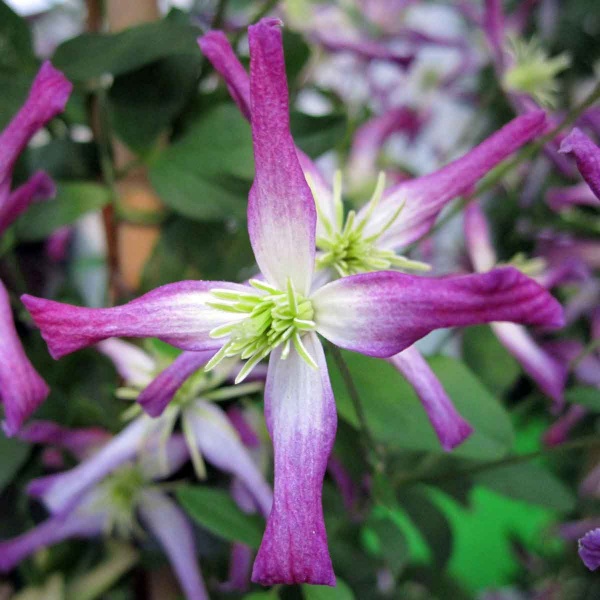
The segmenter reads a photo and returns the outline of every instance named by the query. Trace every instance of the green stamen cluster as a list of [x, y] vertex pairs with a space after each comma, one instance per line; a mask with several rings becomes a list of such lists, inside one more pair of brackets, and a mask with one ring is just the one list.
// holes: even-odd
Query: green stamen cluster
[[499, 263], [498, 266], [511, 266], [522, 272], [522, 273], [531, 277], [535, 277], [541, 275], [547, 267], [547, 263], [546, 260], [540, 257], [529, 258], [523, 253], [518, 253], [506, 263]]
[[135, 511], [139, 494], [146, 483], [145, 479], [139, 467], [133, 465], [129, 465], [121, 468], [108, 477], [102, 485], [102, 491], [101, 498], [97, 501], [102, 504], [97, 508], [108, 511], [108, 530], [122, 537], [128, 537], [136, 528]]
[[282, 291], [262, 281], [251, 280], [250, 284], [256, 291], [242, 292], [224, 289], [215, 289], [211, 291], [216, 301], [206, 303], [212, 307], [227, 312], [248, 315], [241, 320], [214, 329], [209, 334], [215, 338], [228, 337], [230, 338], [206, 366], [205, 370], [209, 371], [226, 358], [238, 356], [247, 361], [236, 378], [235, 384], [246, 378], [253, 368], [275, 348], [283, 344], [282, 359], [287, 358], [292, 344], [305, 361], [314, 368], [318, 367], [304, 346], [301, 338], [304, 333], [314, 330], [316, 325], [313, 320], [314, 312], [310, 300], [295, 291], [289, 279], [286, 291]]
[[[341, 173], [337, 171], [334, 179], [333, 196], [335, 215], [333, 224], [320, 210], [317, 203], [317, 210], [326, 235], [318, 237], [316, 241], [317, 248], [322, 252], [317, 258], [316, 264], [318, 269], [332, 268], [342, 277], [354, 274], [390, 269], [429, 270], [429, 265], [398, 255], [392, 250], [378, 248], [376, 242], [393, 224], [401, 213], [403, 206], [402, 204], [386, 223], [374, 234], [366, 236], [365, 230], [369, 221], [382, 197], [385, 186], [385, 175], [380, 173], [375, 190], [368, 204], [366, 214], [358, 222], [356, 210], [349, 211], [345, 223], [341, 187]], [[312, 187], [309, 177], [307, 183]], [[313, 189], [313, 195], [317, 195]]]
[[556, 98], [559, 88], [556, 76], [571, 65], [569, 55], [563, 53], [551, 59], [537, 38], [532, 38], [529, 42], [516, 38], [509, 39], [510, 50], [514, 60], [514, 65], [508, 69], [504, 76], [504, 84], [508, 89], [523, 92], [529, 94], [540, 104], [549, 108], [555, 107]]

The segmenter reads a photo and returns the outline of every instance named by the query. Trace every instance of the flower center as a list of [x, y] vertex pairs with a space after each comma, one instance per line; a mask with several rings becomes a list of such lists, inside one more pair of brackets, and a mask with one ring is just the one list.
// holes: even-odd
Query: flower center
[[510, 51], [515, 64], [507, 70], [504, 76], [504, 83], [507, 88], [529, 94], [540, 104], [551, 108], [555, 105], [556, 95], [558, 91], [558, 84], [555, 77], [570, 65], [570, 57], [565, 53], [551, 58], [536, 37], [528, 41], [517, 38], [509, 38]]
[[101, 485], [101, 493], [97, 501], [97, 509], [108, 512], [108, 530], [124, 537], [128, 537], [136, 528], [135, 511], [138, 497], [146, 482], [142, 472], [138, 466], [128, 465], [119, 469], [109, 476]]
[[[333, 223], [320, 209], [316, 201], [318, 215], [326, 234], [316, 239], [316, 246], [321, 252], [316, 261], [317, 269], [332, 268], [342, 277], [354, 274], [391, 269], [429, 270], [429, 265], [398, 255], [392, 250], [380, 248], [377, 244], [379, 239], [397, 220], [402, 210], [403, 204], [394, 213], [375, 233], [367, 234], [366, 228], [382, 197], [385, 186], [385, 174], [380, 172], [375, 189], [364, 214], [359, 221], [356, 211], [350, 210], [344, 222], [341, 182], [341, 174], [338, 170], [334, 178], [333, 198], [335, 217]], [[309, 185], [313, 188], [309, 177], [307, 177]], [[317, 198], [316, 190], [312, 194]]]
[[292, 282], [288, 279], [286, 291], [282, 291], [262, 281], [251, 280], [250, 285], [255, 289], [242, 292], [224, 289], [215, 289], [210, 292], [216, 300], [206, 304], [212, 307], [226, 312], [247, 314], [246, 318], [213, 329], [209, 334], [214, 338], [228, 337], [229, 339], [206, 366], [205, 370], [209, 371], [227, 357], [238, 357], [246, 362], [234, 381], [238, 383], [245, 379], [254, 367], [274, 349], [283, 344], [282, 359], [287, 358], [292, 344], [305, 361], [313, 367], [318, 367], [302, 343], [302, 335], [309, 331], [315, 330], [314, 313], [311, 301], [295, 291]]

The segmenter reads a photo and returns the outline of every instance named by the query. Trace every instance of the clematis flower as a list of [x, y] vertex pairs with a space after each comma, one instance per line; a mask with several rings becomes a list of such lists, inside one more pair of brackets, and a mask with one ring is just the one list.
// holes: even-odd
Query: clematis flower
[[0, 136], [0, 232], [4, 231], [35, 200], [48, 198], [54, 194], [54, 184], [47, 174], [40, 172], [35, 173], [27, 182], [11, 192], [12, 173], [18, 158], [34, 134], [47, 124], [50, 120], [63, 111], [72, 89], [71, 83], [48, 62], [45, 62], [35, 78], [27, 99], [25, 103]]
[[[389, 268], [412, 269], [426, 269], [427, 265], [410, 260], [398, 254], [402, 249], [417, 241], [430, 230], [441, 210], [454, 198], [470, 190], [477, 181], [496, 165], [524, 144], [542, 133], [545, 127], [545, 114], [540, 110], [514, 120], [463, 157], [432, 174], [406, 181], [385, 189], [385, 180], [382, 175], [370, 201], [360, 212], [350, 211], [344, 222], [343, 214], [341, 174], [337, 172], [332, 187], [325, 181], [316, 165], [300, 150], [296, 150], [305, 177], [311, 188], [317, 207], [316, 243], [319, 250], [317, 256], [318, 280], [322, 282], [340, 276]], [[417, 349], [412, 347], [388, 360], [414, 387], [445, 450], [450, 450], [465, 440], [473, 429], [456, 410], [441, 384]], [[198, 40], [204, 54], [223, 77], [232, 97], [245, 117], [250, 120], [250, 86], [247, 74], [235, 55], [225, 35], [219, 31], [211, 31]]]
[[244, 447], [239, 435], [225, 414], [212, 400], [238, 397], [263, 388], [253, 383], [231, 387], [222, 387], [234, 365], [229, 361], [209, 374], [200, 372], [194, 377], [194, 373], [203, 367], [215, 352], [184, 352], [156, 376], [158, 360], [132, 344], [111, 338], [97, 345], [101, 351], [110, 356], [129, 387], [121, 388], [121, 392], [129, 398], [137, 398], [139, 403], [134, 414], [139, 414], [139, 404], [156, 418], [151, 419], [144, 415], [136, 416], [131, 423], [89, 460], [67, 472], [38, 479], [30, 484], [29, 491], [32, 495], [41, 497], [49, 508], [55, 512], [66, 511], [77, 497], [115, 469], [133, 459], [150, 440], [157, 440], [160, 450], [172, 436], [176, 422], [180, 418], [189, 454], [199, 478], [206, 477], [204, 459], [220, 470], [231, 474], [243, 483], [265, 518], [271, 509], [272, 495], [270, 487]]
[[570, 134], [562, 140], [559, 152], [564, 153], [572, 153], [575, 157], [577, 167], [586, 182], [594, 193], [596, 198], [600, 200], [600, 148], [593, 143], [580, 129], [574, 128]]
[[589, 570], [594, 571], [600, 567], [600, 527], [589, 532], [579, 540], [579, 554], [584, 564]]
[[[51, 516], [35, 528], [15, 538], [0, 543], [0, 571], [7, 572], [11, 570], [25, 558], [40, 549], [71, 538], [94, 538], [113, 533], [125, 537], [133, 536], [139, 529], [136, 514], [140, 517], [164, 549], [175, 571], [187, 599], [202, 600], [209, 598], [197, 563], [193, 527], [184, 513], [166, 494], [152, 484], [156, 480], [162, 479], [176, 473], [188, 459], [185, 443], [181, 437], [175, 436], [169, 440], [163, 453], [155, 443], [140, 448], [139, 459], [129, 461], [107, 473], [92, 487], [75, 499], [68, 511], [53, 512], [50, 505]], [[77, 467], [86, 469], [87, 460]]]
[[501, 0], [486, 0], [481, 23], [483, 31], [491, 50], [496, 73], [509, 98], [518, 109], [522, 110], [533, 101], [543, 106], [554, 107], [559, 87], [555, 77], [570, 66], [570, 58], [566, 53], [550, 57], [540, 41], [534, 37], [528, 40], [522, 38], [527, 20], [519, 17], [517, 11], [507, 19], [504, 14]]
[[[11, 191], [13, 171], [18, 158], [34, 134], [64, 109], [72, 88], [71, 84], [49, 62], [45, 62], [35, 78], [25, 104], [0, 135], [0, 234], [22, 214], [33, 201], [47, 198], [53, 195], [55, 190], [53, 182], [46, 173], [37, 172], [25, 183]], [[0, 395], [5, 414], [4, 431], [9, 436], [15, 435], [24, 421], [48, 395], [49, 389], [26, 356], [14, 326], [10, 302], [6, 289], [0, 281]]]
[[250, 100], [256, 175], [249, 197], [248, 224], [250, 239], [262, 277], [244, 285], [229, 282], [187, 281], [163, 286], [127, 304], [105, 310], [77, 307], [25, 295], [23, 299], [55, 359], [111, 336], [155, 337], [185, 350], [216, 352], [204, 369], [210, 371], [226, 359], [238, 357], [246, 362], [235, 379], [241, 383], [262, 359], [270, 357], [265, 392], [266, 423], [273, 442], [275, 458], [274, 502], [253, 571], [253, 580], [264, 584], [305, 582], [332, 585], [336, 582], [328, 551], [321, 501], [322, 482], [336, 431], [336, 411], [320, 336], [343, 348], [383, 358], [397, 354], [434, 329], [495, 321], [508, 321], [558, 327], [563, 322], [561, 306], [535, 282], [511, 267], [482, 274], [434, 279], [387, 271], [350, 275], [320, 286], [313, 283], [318, 214], [289, 130], [288, 94], [279, 21], [266, 19], [249, 28], [251, 61]]
[[[535, 381], [542, 391], [552, 399], [554, 411], [559, 411], [564, 405], [564, 390], [567, 374], [567, 368], [537, 344], [524, 327], [513, 323], [496, 322], [491, 324], [492, 329], [498, 339], [506, 348], [520, 363], [527, 374]], [[466, 208], [464, 226], [468, 252], [475, 270], [485, 272], [497, 265], [497, 258], [491, 243], [490, 235], [485, 217], [480, 207], [476, 203], [472, 203]]]

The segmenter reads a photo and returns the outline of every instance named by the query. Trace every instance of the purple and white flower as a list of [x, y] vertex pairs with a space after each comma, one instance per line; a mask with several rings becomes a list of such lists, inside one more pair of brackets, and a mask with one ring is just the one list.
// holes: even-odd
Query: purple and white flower
[[[28, 207], [32, 202], [51, 197], [55, 192], [54, 184], [45, 172], [38, 172], [16, 189], [12, 189], [13, 170], [19, 156], [26, 147], [32, 136], [63, 110], [73, 87], [49, 62], [45, 62], [36, 76], [28, 96], [23, 106], [0, 135], [0, 234], [6, 230]], [[49, 388], [30, 362], [25, 354], [15, 328], [8, 293], [0, 281], [0, 398], [4, 407], [5, 419], [3, 426], [5, 433], [10, 436], [15, 435], [24, 421], [48, 396]]]
[[[251, 61], [250, 104], [256, 173], [249, 200], [248, 221], [250, 239], [262, 277], [244, 285], [226, 282], [188, 281], [163, 286], [125, 305], [103, 309], [76, 307], [29, 296], [22, 297], [55, 358], [114, 336], [155, 337], [187, 351], [216, 352], [204, 368], [209, 371], [226, 359], [239, 357], [246, 362], [235, 379], [239, 384], [263, 358], [270, 357], [265, 394], [265, 414], [275, 453], [274, 502], [253, 571], [253, 580], [264, 584], [304, 582], [333, 585], [335, 579], [328, 551], [321, 501], [322, 483], [336, 428], [336, 410], [324, 354], [318, 334], [339, 347], [386, 359], [404, 350], [435, 328], [499, 321], [558, 327], [563, 323], [561, 306], [538, 284], [511, 267], [482, 274], [436, 279], [407, 275], [393, 270], [351, 275], [320, 286], [312, 284], [316, 261], [317, 211], [289, 130], [288, 95], [279, 22], [267, 19], [249, 28]], [[483, 153], [499, 154], [495, 143]]]
[[[68, 510], [54, 511], [52, 505], [47, 505], [51, 513], [48, 519], [29, 531], [15, 538], [0, 543], [0, 571], [7, 572], [11, 570], [25, 558], [40, 549], [71, 538], [93, 538], [113, 533], [128, 538], [138, 530], [137, 514], [162, 546], [169, 558], [187, 598], [194, 600], [208, 600], [208, 595], [197, 563], [193, 527], [181, 509], [152, 482], [168, 477], [178, 471], [188, 459], [185, 441], [179, 436], [173, 436], [160, 452], [157, 444], [150, 443], [141, 448], [138, 456], [133, 457], [106, 473], [84, 492], [79, 494], [71, 503]], [[89, 468], [89, 461], [84, 461], [76, 469], [82, 472]], [[113, 439], [99, 453], [114, 443]], [[61, 479], [65, 475], [61, 474], [53, 477]]]
[[[409, 269], [427, 269], [427, 265], [402, 257], [399, 252], [429, 232], [441, 210], [454, 198], [470, 190], [477, 181], [501, 161], [544, 131], [546, 124], [544, 111], [536, 111], [514, 120], [463, 157], [429, 175], [406, 181], [385, 189], [385, 179], [381, 174], [370, 202], [360, 212], [351, 211], [344, 221], [341, 174], [337, 172], [332, 187], [325, 181], [318, 168], [304, 153], [296, 149], [306, 179], [310, 186], [317, 208], [317, 228], [316, 232], [318, 281], [326, 281], [335, 277], [390, 268]], [[449, 450], [464, 441], [473, 429], [459, 414], [438, 380], [416, 348], [411, 348], [390, 359], [390, 363], [398, 369], [414, 387], [445, 450]], [[233, 51], [225, 35], [219, 31], [212, 31], [199, 39], [200, 48], [224, 79], [233, 98], [246, 118], [251, 119], [249, 78]], [[377, 121], [376, 133], [395, 120], [391, 117]]]

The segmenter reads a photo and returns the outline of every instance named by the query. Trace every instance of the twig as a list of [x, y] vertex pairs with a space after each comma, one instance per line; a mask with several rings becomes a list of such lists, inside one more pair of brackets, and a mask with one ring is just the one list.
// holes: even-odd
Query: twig
[[354, 409], [358, 419], [363, 443], [365, 449], [367, 461], [373, 466], [376, 472], [383, 472], [384, 468], [385, 458], [380, 447], [376, 442], [370, 430], [364, 410], [361, 399], [349, 369], [339, 349], [332, 344], [328, 344], [328, 348], [344, 381], [347, 390], [353, 404]]

